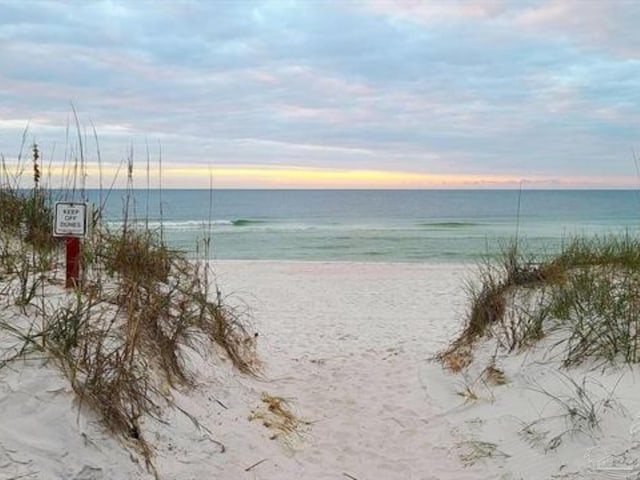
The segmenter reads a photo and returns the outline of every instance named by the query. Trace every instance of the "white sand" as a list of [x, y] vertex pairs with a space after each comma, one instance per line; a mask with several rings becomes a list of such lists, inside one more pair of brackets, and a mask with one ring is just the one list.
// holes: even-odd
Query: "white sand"
[[[157, 467], [163, 479], [222, 479], [309, 480], [354, 478], [360, 480], [492, 479], [605, 478], [631, 478], [640, 452], [640, 424], [634, 429], [640, 409], [634, 372], [625, 375], [574, 370], [570, 374], [580, 379], [586, 374], [600, 381], [606, 390], [614, 387], [621, 409], [603, 409], [599, 431], [583, 435], [564, 435], [559, 446], [545, 453], [546, 442], [567, 426], [561, 406], [531, 388], [532, 384], [562, 393], [563, 382], [552, 361], [540, 365], [536, 352], [499, 360], [511, 383], [498, 387], [486, 386], [471, 376], [451, 375], [429, 360], [459, 330], [465, 310], [463, 281], [471, 269], [454, 265], [435, 265], [226, 261], [215, 264], [219, 284], [234, 302], [247, 304], [259, 334], [259, 353], [264, 362], [263, 379], [252, 379], [231, 371], [226, 364], [197, 362], [202, 382], [194, 393], [174, 395], [177, 403], [198, 418], [212, 433], [198, 429], [180, 412], [167, 412], [168, 424], [146, 421], [150, 440], [158, 445]], [[149, 478], [143, 467], [134, 463], [124, 449], [105, 434], [90, 414], [78, 414], [68, 387], [54, 369], [33, 361], [0, 372], [0, 478], [85, 479]], [[287, 399], [298, 416], [312, 423], [293, 435], [271, 439], [273, 432], [258, 420], [248, 421], [252, 411], [265, 411], [259, 396], [264, 392]], [[467, 384], [480, 398], [467, 403], [459, 394]], [[523, 424], [548, 416], [546, 420], [528, 429], [534, 433], [522, 433]], [[214, 440], [225, 445], [224, 453]]]

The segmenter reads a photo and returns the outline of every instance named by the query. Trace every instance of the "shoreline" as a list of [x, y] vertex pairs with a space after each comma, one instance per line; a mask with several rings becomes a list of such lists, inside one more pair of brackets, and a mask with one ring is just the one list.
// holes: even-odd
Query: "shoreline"
[[[265, 264], [298, 264], [321, 265], [325, 264], [330, 265], [377, 265], [417, 267], [424, 266], [436, 266], [456, 268], [473, 267], [478, 263], [472, 260], [466, 261], [403, 261], [397, 260], [393, 261], [359, 260], [328, 260], [284, 259], [224, 259], [213, 258], [204, 261], [213, 265], [220, 264], [247, 264], [251, 263], [260, 265]], [[193, 262], [202, 261], [197, 259], [188, 259]]]

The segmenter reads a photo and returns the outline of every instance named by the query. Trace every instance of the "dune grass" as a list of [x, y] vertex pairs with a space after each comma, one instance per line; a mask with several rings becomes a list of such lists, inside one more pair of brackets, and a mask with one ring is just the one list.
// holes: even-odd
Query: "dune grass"
[[526, 257], [514, 247], [507, 248], [497, 261], [488, 260], [480, 265], [478, 277], [467, 286], [470, 305], [467, 320], [462, 332], [438, 358], [451, 370], [460, 371], [472, 362], [474, 344], [480, 339], [490, 336], [496, 339], [502, 348], [510, 352], [528, 347], [556, 332], [562, 333], [551, 347], [560, 352], [563, 366], [577, 365], [589, 360], [605, 364], [626, 363], [638, 363], [640, 359], [640, 343], [638, 339], [640, 317], [640, 240], [626, 234], [614, 236], [574, 238], [567, 243], [558, 255], [544, 259]]
[[[17, 309], [22, 315], [4, 315], [0, 321], [0, 332], [17, 340], [14, 346], [0, 353], [0, 367], [35, 353], [52, 361], [68, 379], [82, 406], [89, 407], [98, 414], [107, 428], [141, 455], [150, 471], [158, 476], [153, 463], [154, 447], [144, 433], [143, 418], [161, 417], [163, 407], [172, 405], [170, 389], [190, 389], [195, 385], [192, 358], [218, 348], [235, 368], [246, 374], [255, 374], [258, 368], [255, 350], [255, 338], [244, 315], [225, 303], [217, 286], [211, 284], [208, 261], [187, 261], [184, 254], [168, 247], [160, 230], [149, 230], [146, 222], [136, 222], [129, 213], [127, 198], [123, 225], [115, 231], [101, 224], [99, 214], [94, 217], [89, 238], [84, 240], [83, 267], [78, 288], [64, 294], [59, 284], [62, 244], [52, 237], [53, 190], [40, 184], [39, 150], [34, 144], [32, 163], [34, 183], [31, 191], [18, 187], [17, 176], [3, 175], [0, 191], [0, 301], [6, 313]], [[76, 192], [62, 190], [58, 194], [73, 196]], [[131, 181], [134, 168], [129, 168], [128, 174]]]

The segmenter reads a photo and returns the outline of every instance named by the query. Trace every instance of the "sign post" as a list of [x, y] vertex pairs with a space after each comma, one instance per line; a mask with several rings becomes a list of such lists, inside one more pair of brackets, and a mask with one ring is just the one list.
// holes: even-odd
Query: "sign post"
[[58, 202], [55, 204], [54, 217], [54, 237], [65, 237], [66, 259], [66, 271], [65, 288], [74, 288], [79, 286], [79, 278], [81, 266], [81, 244], [80, 240], [86, 236], [87, 228], [87, 204], [78, 202]]

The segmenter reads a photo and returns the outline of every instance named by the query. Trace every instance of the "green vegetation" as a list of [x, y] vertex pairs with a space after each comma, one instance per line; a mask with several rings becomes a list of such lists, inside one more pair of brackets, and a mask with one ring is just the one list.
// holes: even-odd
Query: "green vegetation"
[[[188, 389], [194, 385], [190, 359], [211, 349], [220, 349], [237, 369], [248, 374], [256, 373], [255, 339], [242, 315], [223, 302], [221, 292], [210, 284], [207, 259], [190, 263], [182, 253], [172, 250], [164, 243], [162, 231], [152, 231], [130, 220], [128, 210], [124, 212], [125, 223], [118, 231], [110, 231], [100, 223], [98, 214], [85, 242], [84, 263], [78, 288], [65, 293], [61, 286], [61, 244], [52, 238], [52, 189], [42, 188], [38, 148], [34, 145], [32, 152], [34, 185], [31, 190], [18, 189], [20, 172], [10, 175], [3, 159], [0, 189], [0, 300], [4, 313], [17, 309], [22, 315], [4, 315], [0, 321], [0, 334], [17, 339], [13, 347], [0, 351], [0, 367], [35, 353], [56, 365], [69, 381], [81, 404], [97, 412], [106, 427], [143, 457], [149, 470], [156, 474], [153, 461], [153, 446], [145, 436], [141, 421], [145, 416], [161, 417], [163, 406], [172, 405], [171, 388]], [[84, 171], [81, 158], [79, 168], [72, 166], [75, 171]], [[131, 181], [133, 168], [127, 172]], [[186, 411], [179, 409], [197, 423]]]
[[640, 240], [627, 235], [576, 239], [570, 241], [556, 257], [542, 260], [526, 258], [515, 248], [508, 248], [498, 261], [488, 261], [480, 266], [478, 280], [469, 284], [470, 310], [464, 330], [438, 358], [453, 371], [459, 371], [471, 363], [474, 344], [481, 338], [491, 336], [497, 340], [501, 348], [509, 352], [524, 349], [556, 333], [554, 342], [549, 348], [559, 353], [564, 366], [576, 365], [589, 360], [607, 364], [619, 363], [638, 363], [640, 359], [640, 345], [638, 338], [640, 319]]

